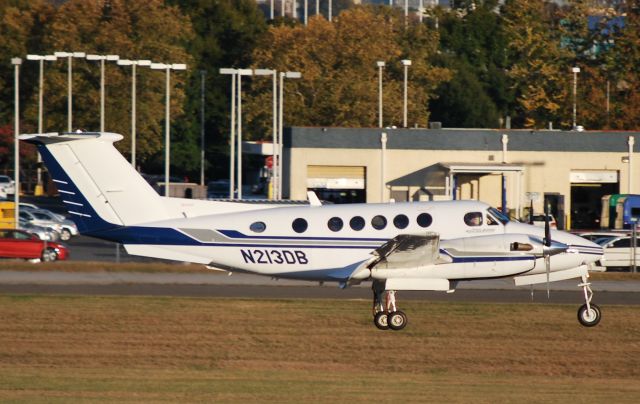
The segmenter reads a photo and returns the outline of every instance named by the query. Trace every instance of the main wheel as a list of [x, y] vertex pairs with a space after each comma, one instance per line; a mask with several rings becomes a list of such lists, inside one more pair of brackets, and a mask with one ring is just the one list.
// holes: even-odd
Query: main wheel
[[382, 330], [386, 330], [389, 329], [388, 320], [388, 316], [386, 312], [382, 311], [377, 313], [374, 317], [374, 323], [377, 328]]
[[590, 304], [590, 310], [588, 310], [587, 305], [583, 304], [578, 310], [577, 316], [579, 321], [583, 326], [588, 327], [592, 327], [596, 325], [600, 322], [601, 318], [601, 311], [599, 307], [595, 304]]
[[67, 229], [62, 229], [61, 234], [60, 236], [61, 240], [66, 241], [70, 239], [72, 235], [70, 231]]
[[57, 258], [57, 254], [54, 249], [50, 248], [45, 248], [42, 253], [41, 258], [42, 262], [51, 262], [55, 261], [58, 257]]
[[393, 330], [400, 330], [404, 328], [407, 324], [407, 316], [401, 311], [396, 311], [388, 314], [388, 323], [389, 327]]

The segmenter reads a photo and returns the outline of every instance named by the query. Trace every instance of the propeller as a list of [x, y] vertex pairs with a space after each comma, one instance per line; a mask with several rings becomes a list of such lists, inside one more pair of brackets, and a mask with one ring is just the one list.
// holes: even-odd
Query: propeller
[[544, 240], [544, 245], [543, 252], [545, 263], [546, 270], [547, 292], [547, 296], [549, 300], [550, 294], [549, 287], [550, 279], [550, 259], [551, 253], [550, 249], [551, 245], [551, 235], [549, 217], [548, 210], [548, 206], [545, 202], [544, 207], [545, 235]]

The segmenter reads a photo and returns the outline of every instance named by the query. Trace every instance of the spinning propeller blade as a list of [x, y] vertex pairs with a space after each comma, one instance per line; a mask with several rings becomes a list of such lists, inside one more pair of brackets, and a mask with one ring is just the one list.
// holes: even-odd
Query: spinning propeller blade
[[547, 294], [548, 300], [550, 295], [549, 286], [550, 280], [549, 282], [550, 272], [550, 250], [548, 249], [551, 245], [551, 235], [549, 219], [548, 211], [548, 207], [546, 203], [544, 205], [545, 233], [544, 244], [545, 247], [548, 247], [544, 249], [544, 255], [546, 270]]

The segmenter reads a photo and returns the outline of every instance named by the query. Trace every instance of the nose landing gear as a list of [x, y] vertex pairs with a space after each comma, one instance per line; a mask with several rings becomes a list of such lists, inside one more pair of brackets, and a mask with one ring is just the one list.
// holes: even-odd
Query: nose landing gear
[[579, 308], [577, 314], [578, 320], [583, 326], [588, 327], [592, 327], [596, 325], [600, 322], [601, 318], [601, 310], [596, 304], [592, 304], [591, 301], [593, 296], [593, 292], [590, 287], [590, 283], [587, 281], [587, 276], [582, 276], [582, 282], [578, 286], [583, 288], [584, 295], [586, 303]]

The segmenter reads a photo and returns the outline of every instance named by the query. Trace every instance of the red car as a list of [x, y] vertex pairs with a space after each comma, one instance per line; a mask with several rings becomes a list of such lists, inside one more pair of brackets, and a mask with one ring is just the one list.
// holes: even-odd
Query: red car
[[44, 261], [66, 260], [69, 255], [68, 250], [64, 245], [57, 243], [44, 241], [38, 238], [37, 236], [22, 230], [8, 229], [0, 229], [0, 258], [40, 259]]

